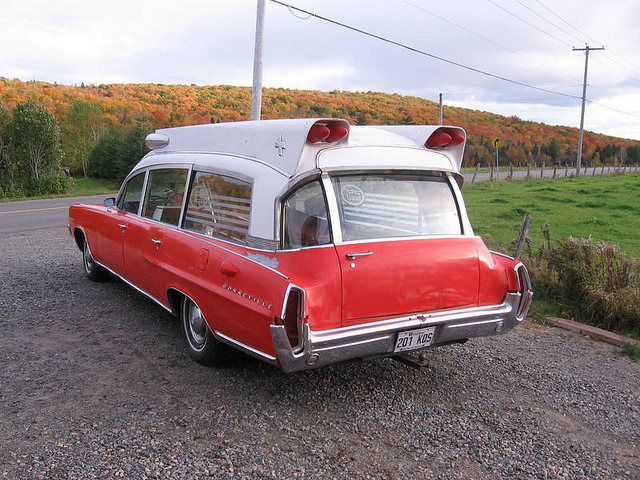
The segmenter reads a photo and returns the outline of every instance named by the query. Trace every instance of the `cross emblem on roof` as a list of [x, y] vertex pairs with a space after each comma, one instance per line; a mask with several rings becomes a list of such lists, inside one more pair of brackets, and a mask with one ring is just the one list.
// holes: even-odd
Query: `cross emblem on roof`
[[287, 147], [286, 141], [283, 140], [283, 138], [282, 134], [278, 134], [275, 143], [275, 147], [278, 151], [279, 156], [283, 156], [284, 151]]

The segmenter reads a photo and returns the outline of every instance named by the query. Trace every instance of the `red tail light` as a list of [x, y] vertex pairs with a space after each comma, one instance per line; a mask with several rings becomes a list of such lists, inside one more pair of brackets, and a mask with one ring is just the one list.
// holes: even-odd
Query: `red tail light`
[[334, 121], [328, 120], [330, 121], [320, 121], [314, 124], [310, 129], [307, 138], [307, 142], [311, 144], [324, 143], [335, 143], [347, 137], [349, 133], [349, 127], [347, 122], [340, 120]]
[[458, 145], [465, 141], [465, 135], [461, 130], [450, 128], [439, 128], [434, 131], [426, 141], [425, 146], [429, 148], [444, 148]]
[[331, 134], [331, 130], [324, 124], [314, 124], [309, 131], [307, 139], [307, 142], [312, 143], [318, 143], [326, 141]]
[[290, 343], [293, 349], [295, 350], [301, 346], [300, 331], [301, 327], [300, 324], [304, 309], [303, 304], [303, 292], [297, 288], [290, 288], [287, 293], [286, 300], [283, 310], [282, 320]]

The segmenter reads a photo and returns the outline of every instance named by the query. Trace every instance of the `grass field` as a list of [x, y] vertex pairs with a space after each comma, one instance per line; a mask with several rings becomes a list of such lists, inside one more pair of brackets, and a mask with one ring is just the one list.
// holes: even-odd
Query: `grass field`
[[120, 185], [110, 181], [102, 179], [88, 178], [74, 178], [71, 188], [63, 194], [27, 197], [9, 198], [0, 199], [0, 202], [12, 201], [29, 200], [50, 198], [85, 196], [104, 194], [114, 193], [114, 194], [118, 192]]
[[513, 254], [512, 240], [517, 238], [524, 215], [529, 213], [533, 217], [529, 235], [533, 249], [543, 242], [542, 226], [548, 222], [552, 240], [559, 240], [569, 237], [587, 238], [591, 236], [595, 240], [618, 244], [624, 252], [633, 257], [640, 257], [640, 174], [588, 177], [548, 180], [485, 182], [464, 186], [463, 190], [471, 222], [476, 233], [484, 238], [490, 247]]

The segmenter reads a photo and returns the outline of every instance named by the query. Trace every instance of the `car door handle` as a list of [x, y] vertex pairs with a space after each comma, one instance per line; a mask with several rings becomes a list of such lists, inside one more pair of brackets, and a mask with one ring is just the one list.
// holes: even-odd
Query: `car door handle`
[[127, 227], [127, 225], [125, 224], [118, 224], [118, 226], [122, 229], [126, 229]]
[[374, 254], [373, 250], [368, 252], [356, 253], [347, 253], [346, 256], [349, 260], [354, 260], [358, 257], [365, 256], [369, 256]]
[[162, 243], [162, 241], [158, 239], [152, 238], [151, 241], [152, 242], [158, 246]]

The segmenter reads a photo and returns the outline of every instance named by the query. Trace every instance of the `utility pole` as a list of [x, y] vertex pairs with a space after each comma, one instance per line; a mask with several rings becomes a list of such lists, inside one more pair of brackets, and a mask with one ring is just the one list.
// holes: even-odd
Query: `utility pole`
[[443, 123], [443, 95], [441, 92], [439, 95], [439, 124], [442, 125]]
[[584, 119], [586, 99], [587, 77], [589, 52], [592, 50], [604, 50], [604, 47], [596, 48], [590, 48], [587, 44], [584, 48], [573, 48], [573, 51], [585, 51], [585, 64], [583, 88], [581, 113], [580, 128], [578, 144], [578, 149], [576, 167], [576, 176], [579, 177], [580, 173], [582, 154], [584, 130]]
[[252, 97], [251, 116], [251, 120], [260, 120], [261, 112], [262, 90], [262, 78], [263, 56], [263, 35], [265, 12], [265, 0], [257, 0], [256, 32], [255, 37], [254, 61], [253, 78]]

